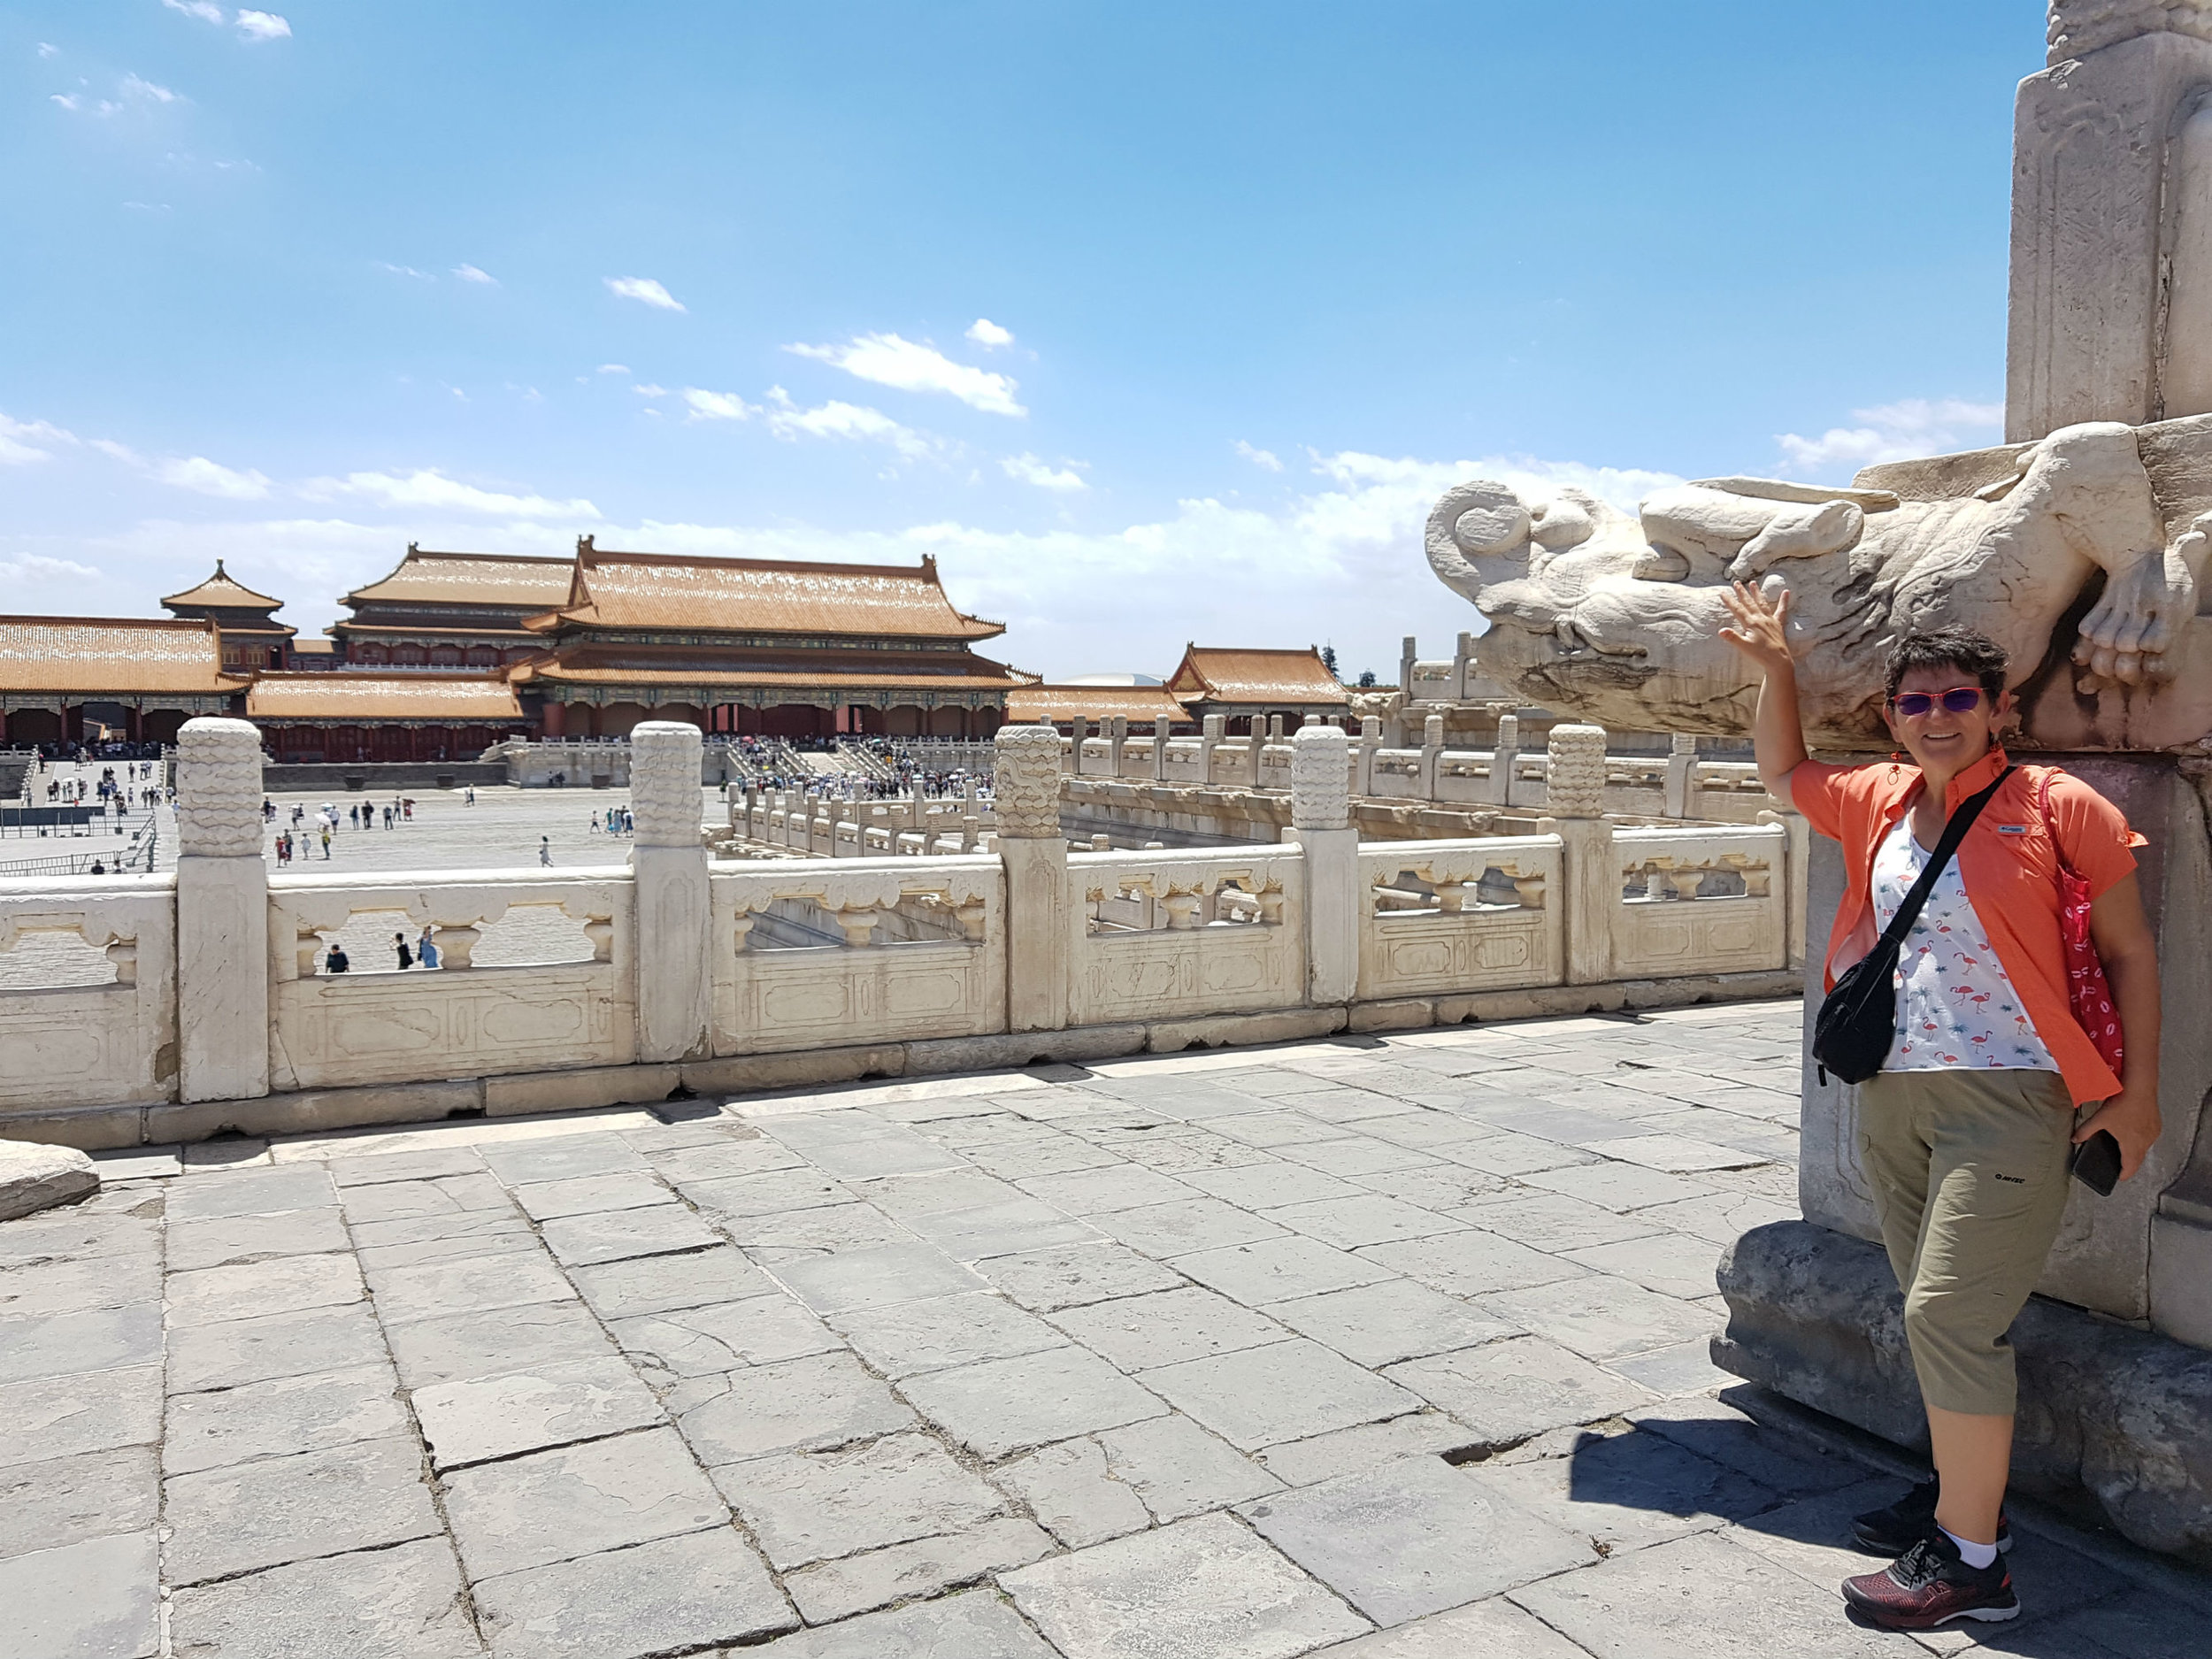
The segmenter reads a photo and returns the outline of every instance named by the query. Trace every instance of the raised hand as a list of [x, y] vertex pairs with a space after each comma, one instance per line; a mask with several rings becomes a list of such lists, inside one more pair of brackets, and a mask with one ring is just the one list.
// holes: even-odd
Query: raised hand
[[1734, 625], [1718, 629], [1718, 636], [1748, 657], [1766, 674], [1793, 671], [1793, 659], [1786, 632], [1792, 595], [1786, 588], [1778, 589], [1772, 600], [1740, 580], [1721, 595]]

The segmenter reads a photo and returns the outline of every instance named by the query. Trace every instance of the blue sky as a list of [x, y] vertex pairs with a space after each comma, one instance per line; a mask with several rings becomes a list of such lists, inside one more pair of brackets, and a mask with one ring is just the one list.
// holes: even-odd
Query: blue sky
[[220, 556], [311, 630], [406, 544], [518, 551], [572, 545], [908, 562], [934, 551], [956, 603], [1010, 625], [1000, 655], [1047, 674], [1171, 669], [1184, 643], [1335, 643], [1345, 666], [1393, 675], [1402, 634], [1440, 654], [1474, 614], [1425, 574], [1417, 533], [1428, 503], [1455, 478], [1499, 470], [1592, 482], [1627, 503], [1658, 478], [1745, 472], [1840, 480], [1866, 460], [1995, 442], [2001, 395], [2011, 91], [2043, 61], [2036, 0], [1839, 4], [333, 4], [326, 0], [18, 0], [0, 15], [1, 223], [0, 610], [143, 613]]

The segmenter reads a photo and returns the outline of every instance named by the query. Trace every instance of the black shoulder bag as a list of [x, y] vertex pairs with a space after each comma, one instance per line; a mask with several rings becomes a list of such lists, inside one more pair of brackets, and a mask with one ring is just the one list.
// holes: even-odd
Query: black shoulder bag
[[1816, 1020], [1812, 1055], [1822, 1072], [1849, 1084], [1862, 1083], [1879, 1071], [1895, 1041], [1895, 976], [1902, 942], [1919, 917], [1932, 889], [1964, 836], [1988, 802], [2016, 768], [2008, 767], [1994, 782], [1962, 803], [1949, 818], [1936, 848], [1874, 948], [1840, 978], [1823, 1002]]

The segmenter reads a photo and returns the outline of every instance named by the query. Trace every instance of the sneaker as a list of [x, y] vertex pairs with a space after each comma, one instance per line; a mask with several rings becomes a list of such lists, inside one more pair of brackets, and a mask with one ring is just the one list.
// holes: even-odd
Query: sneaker
[[2014, 1619], [2021, 1609], [2001, 1555], [1983, 1570], [1967, 1566], [1956, 1548], [1940, 1531], [1932, 1531], [1885, 1571], [1847, 1579], [1841, 1588], [1846, 1601], [1858, 1618], [1884, 1629], [1908, 1631], [1933, 1629], [1955, 1618], [1997, 1622]]
[[[1939, 1483], [1932, 1481], [1918, 1484], [1893, 1505], [1854, 1517], [1853, 1544], [1863, 1553], [1894, 1559], [1908, 1552], [1933, 1529], [1939, 1494]], [[2001, 1510], [1995, 1543], [2001, 1553], [2009, 1552], [2014, 1546], [2008, 1519]]]

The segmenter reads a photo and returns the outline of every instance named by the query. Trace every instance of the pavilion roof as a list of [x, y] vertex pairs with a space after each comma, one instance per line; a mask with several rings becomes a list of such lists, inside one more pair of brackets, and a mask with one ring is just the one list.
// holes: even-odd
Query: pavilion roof
[[169, 608], [186, 607], [277, 611], [285, 602], [255, 592], [228, 575], [219, 557], [212, 573], [197, 586], [162, 599], [159, 603]]
[[291, 648], [296, 655], [334, 655], [337, 644], [335, 640], [326, 637], [303, 637], [295, 640]]
[[222, 673], [216, 624], [201, 618], [153, 619], [0, 615], [0, 692], [84, 694], [88, 695], [170, 693], [222, 695], [245, 689], [246, 680]]
[[806, 561], [714, 558], [596, 549], [588, 536], [580, 541], [572, 589], [564, 603], [530, 626], [549, 634], [567, 625], [604, 628], [979, 640], [1003, 633], [1003, 625], [970, 617], [955, 610], [940, 584], [934, 557], [925, 556], [918, 568]]
[[562, 605], [570, 595], [575, 560], [570, 557], [500, 555], [427, 550], [411, 543], [400, 565], [382, 579], [348, 594], [342, 603], [350, 605], [364, 602], [463, 604], [541, 611]]
[[1166, 687], [1183, 703], [1205, 701], [1240, 704], [1347, 705], [1347, 689], [1324, 663], [1317, 649], [1201, 648], [1192, 643]]
[[265, 720], [410, 720], [444, 723], [520, 722], [522, 716], [516, 693], [502, 677], [480, 673], [452, 674], [419, 672], [380, 673], [349, 670], [262, 673], [247, 693], [247, 717]]
[[1163, 718], [1186, 724], [1193, 718], [1164, 686], [1061, 685], [1041, 683], [1021, 687], [1008, 696], [1008, 716], [1010, 721], [1061, 724], [1079, 718], [1094, 720], [1124, 718], [1134, 724], [1148, 724]]

